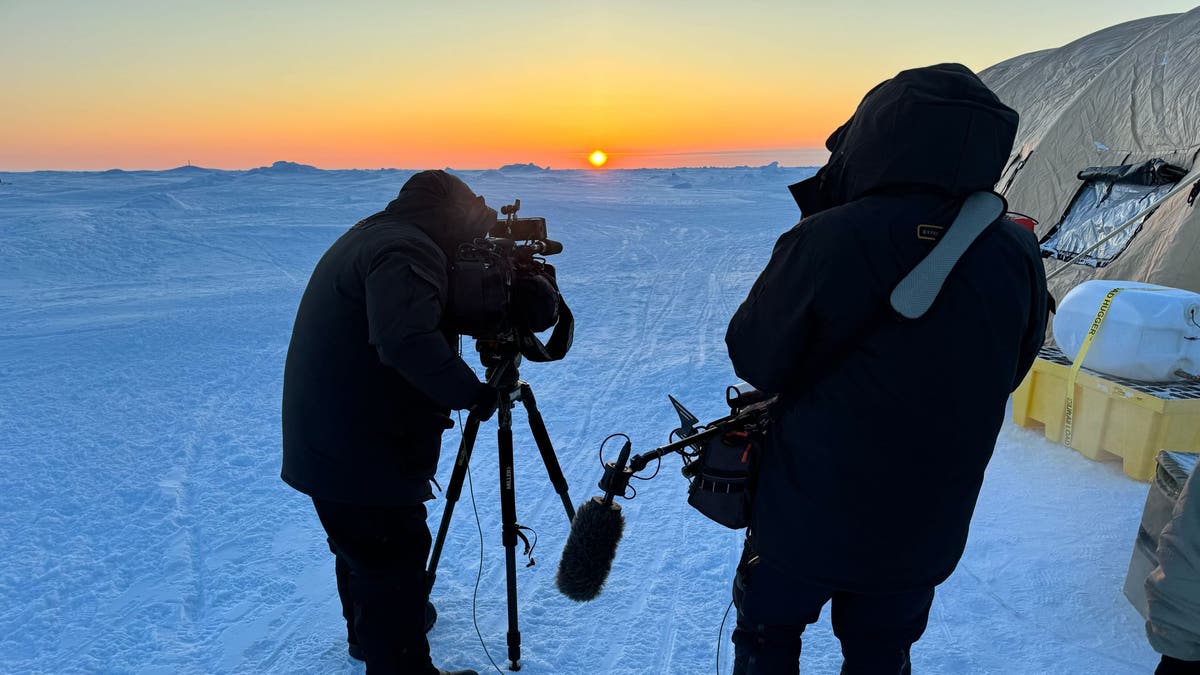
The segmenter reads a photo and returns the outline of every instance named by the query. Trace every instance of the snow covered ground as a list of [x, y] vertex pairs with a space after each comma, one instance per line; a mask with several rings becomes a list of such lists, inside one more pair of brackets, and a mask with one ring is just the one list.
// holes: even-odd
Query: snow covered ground
[[[294, 312], [311, 268], [330, 242], [352, 223], [382, 207], [410, 174], [400, 171], [326, 171], [283, 164], [242, 173], [186, 168], [160, 172], [0, 173], [0, 672], [213, 673], [362, 673], [362, 666], [346, 657], [330, 554], [309, 501], [278, 480], [280, 378]], [[494, 205], [522, 198], [524, 215], [544, 215], [566, 251], [557, 258], [562, 286], [577, 315], [576, 347], [564, 362], [522, 368], [535, 389], [577, 504], [596, 491], [598, 442], [611, 432], [625, 431], [641, 452], [661, 443], [676, 421], [664, 395], [673, 392], [702, 417], [721, 414], [723, 387], [733, 379], [723, 344], [724, 326], [767, 258], [775, 237], [798, 218], [785, 186], [812, 170], [767, 168], [590, 172], [486, 171], [461, 174]], [[1121, 588], [1147, 487], [1123, 476], [1118, 465], [1095, 463], [1009, 424], [1003, 432], [984, 487], [966, 555], [954, 576], [938, 590], [926, 636], [913, 650], [915, 671], [927, 673], [1147, 673], [1157, 661]], [[606, 592], [594, 603], [577, 605], [558, 595], [552, 581], [568, 524], [519, 415], [516, 483], [519, 519], [541, 535], [534, 568], [519, 567], [525, 673], [713, 673], [720, 625], [740, 547], [740, 536], [707, 521], [685, 505], [685, 484], [673, 461], [626, 506], [627, 527]], [[472, 627], [471, 598], [481, 553], [470, 498], [465, 494], [457, 509], [434, 595], [442, 616], [430, 639], [439, 665], [483, 669], [488, 664]], [[475, 493], [485, 541], [477, 620], [493, 656], [504, 666], [504, 580], [493, 424], [482, 432], [473, 463]], [[836, 673], [841, 659], [825, 615], [806, 635], [803, 669], [811, 673]], [[458, 434], [448, 431], [439, 478], [448, 479]], [[729, 625], [722, 640], [722, 673], [730, 668]], [[436, 530], [443, 500], [431, 502], [430, 526]]]

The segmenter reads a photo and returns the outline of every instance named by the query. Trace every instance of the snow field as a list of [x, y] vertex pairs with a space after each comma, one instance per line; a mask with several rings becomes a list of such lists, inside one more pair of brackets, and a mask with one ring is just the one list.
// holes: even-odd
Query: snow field
[[[340, 232], [390, 201], [410, 171], [329, 171], [279, 164], [243, 173], [185, 167], [165, 172], [0, 173], [0, 600], [0, 673], [120, 673], [363, 672], [345, 653], [331, 557], [309, 501], [279, 481], [279, 404], [283, 363], [296, 306], [313, 264]], [[764, 167], [732, 169], [460, 172], [494, 206], [521, 198], [523, 215], [542, 215], [566, 251], [552, 260], [577, 320], [575, 348], [562, 363], [523, 365], [522, 375], [532, 384], [577, 505], [597, 491], [599, 442], [610, 433], [627, 432], [639, 453], [660, 444], [677, 422], [665, 396], [672, 392], [703, 419], [723, 413], [723, 388], [734, 380], [723, 346], [724, 327], [768, 257], [775, 238], [799, 217], [785, 187], [813, 170]], [[915, 671], [934, 673], [1146, 673], [1156, 660], [1121, 589], [1147, 487], [1124, 477], [1118, 465], [1093, 463], [1010, 424], [1003, 430], [981, 497], [964, 561], [936, 597], [927, 634], [913, 650]], [[558, 595], [552, 581], [568, 525], [519, 408], [515, 417], [517, 518], [540, 536], [533, 567], [518, 566], [524, 673], [713, 673], [718, 629], [740, 549], [740, 535], [711, 523], [685, 505], [686, 484], [674, 459], [624, 507], [627, 525], [610, 580], [599, 600], [580, 606]], [[441, 615], [430, 641], [439, 666], [486, 669], [470, 616], [480, 541], [466, 492], [457, 507], [433, 596]], [[493, 658], [505, 666], [504, 572], [493, 421], [481, 430], [471, 470], [485, 542], [477, 619]], [[841, 660], [826, 616], [805, 634], [804, 673], [836, 673]], [[457, 428], [446, 433], [438, 479], [448, 481], [459, 436]], [[730, 672], [732, 615], [722, 645], [723, 672]], [[430, 528], [436, 531], [444, 500], [430, 501]], [[468, 339], [465, 358], [479, 369]]]

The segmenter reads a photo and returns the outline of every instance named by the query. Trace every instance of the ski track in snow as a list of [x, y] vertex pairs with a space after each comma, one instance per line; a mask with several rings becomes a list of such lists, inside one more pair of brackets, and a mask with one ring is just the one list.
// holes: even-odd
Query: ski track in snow
[[[410, 171], [325, 171], [285, 167], [266, 170], [0, 174], [0, 617], [0, 673], [363, 673], [362, 665], [347, 658], [330, 554], [310, 503], [279, 481], [279, 392], [295, 307], [314, 263], [340, 232], [390, 201]], [[813, 170], [765, 168], [591, 172], [463, 172], [463, 177], [494, 206], [521, 197], [524, 215], [543, 215], [566, 251], [553, 260], [577, 320], [575, 348], [560, 364], [525, 364], [521, 374], [532, 384], [576, 504], [597, 492], [599, 442], [611, 432], [629, 433], [636, 452], [652, 449], [677, 423], [665, 395], [672, 392], [703, 419], [723, 413], [723, 388], [734, 380], [724, 349], [724, 327], [797, 211], [785, 188]], [[926, 635], [913, 651], [915, 671], [934, 673], [1145, 673], [1157, 660], [1121, 590], [1147, 487], [1124, 477], [1115, 463], [1095, 463], [1010, 424], [1003, 430], [975, 515], [970, 542], [959, 570], [938, 590]], [[605, 591], [594, 603], [574, 604], [556, 593], [553, 578], [568, 525], [519, 408], [514, 417], [518, 519], [538, 532], [534, 567], [518, 566], [524, 673], [714, 673], [717, 635], [740, 550], [740, 535], [711, 523], [685, 505], [686, 484], [673, 457], [625, 508], [627, 528]], [[488, 670], [470, 618], [479, 551], [470, 495], [465, 490], [450, 529], [434, 594], [441, 615], [430, 641], [438, 665]], [[504, 666], [506, 623], [494, 422], [481, 429], [471, 467], [485, 542], [477, 619], [491, 653]], [[803, 672], [836, 673], [841, 660], [826, 614], [805, 633]], [[447, 483], [459, 440], [456, 429], [446, 434], [439, 478]], [[722, 673], [732, 668], [731, 613], [721, 652]], [[445, 501], [430, 502], [430, 528], [436, 531]]]

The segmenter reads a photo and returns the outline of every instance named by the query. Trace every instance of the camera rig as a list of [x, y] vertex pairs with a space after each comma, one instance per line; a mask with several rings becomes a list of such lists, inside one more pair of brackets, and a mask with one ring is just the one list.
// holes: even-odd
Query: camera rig
[[562, 251], [561, 243], [548, 239], [546, 220], [541, 217], [529, 217], [519, 218], [515, 215], [520, 211], [521, 203], [520, 199], [515, 199], [512, 204], [501, 206], [500, 212], [505, 218], [497, 221], [495, 225], [488, 231], [488, 237], [516, 242], [523, 241], [531, 254], [546, 255], [552, 255]]
[[[566, 482], [530, 384], [521, 379], [519, 369], [523, 357], [531, 361], [557, 361], [567, 354], [573, 339], [574, 319], [558, 288], [555, 270], [543, 257], [561, 252], [563, 245], [547, 238], [545, 218], [517, 218], [520, 200], [499, 209], [504, 216], [484, 235], [459, 246], [451, 263], [446, 327], [454, 332], [474, 337], [489, 385], [498, 390], [497, 439], [502, 530], [502, 541], [505, 551], [506, 600], [508, 619], [507, 647], [511, 670], [520, 670], [521, 636], [518, 623], [516, 552], [517, 541], [523, 541], [532, 566], [532, 547], [523, 531], [530, 529], [518, 523], [516, 511], [513, 418], [517, 403], [523, 404], [531, 433], [552, 485], [560, 498], [569, 523], [576, 517]], [[455, 505], [461, 494], [481, 422], [473, 411], [464, 425], [456, 461], [445, 495], [443, 516], [427, 562], [426, 579], [432, 589]], [[545, 344], [535, 334], [552, 326], [555, 330]]]
[[[453, 332], [477, 338], [477, 347], [486, 366], [497, 360], [492, 355], [519, 355], [531, 361], [540, 362], [559, 360], [569, 351], [573, 338], [573, 315], [559, 291], [555, 269], [544, 257], [563, 251], [562, 244], [547, 237], [546, 219], [540, 217], [517, 218], [521, 204], [519, 199], [499, 209], [504, 219], [498, 219], [485, 235], [460, 245], [450, 267], [450, 294], [447, 311]], [[535, 334], [551, 327], [555, 328], [547, 342], [542, 342]]]

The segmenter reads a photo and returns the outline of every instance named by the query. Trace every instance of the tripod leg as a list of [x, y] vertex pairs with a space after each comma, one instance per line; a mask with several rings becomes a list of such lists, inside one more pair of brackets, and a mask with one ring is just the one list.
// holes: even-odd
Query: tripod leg
[[520, 669], [520, 647], [521, 639], [518, 623], [518, 609], [516, 575], [516, 547], [518, 539], [516, 515], [514, 475], [514, 455], [511, 422], [511, 399], [500, 406], [498, 438], [502, 518], [502, 539], [505, 550], [505, 560], [507, 596], [508, 630], [507, 636], [508, 656], [510, 663], [509, 669], [515, 671]]
[[569, 495], [568, 485], [558, 460], [543, 419], [538, 408], [531, 387], [525, 382], [521, 388], [521, 400], [526, 410], [531, 431], [539, 450], [551, 482], [559, 495], [570, 521], [574, 520], [575, 510]]
[[448, 531], [454, 507], [460, 496], [480, 423], [474, 415], [469, 415], [463, 431], [463, 435], [453, 472], [445, 494], [446, 503], [427, 569], [427, 582], [431, 591], [436, 577], [436, 571]]

